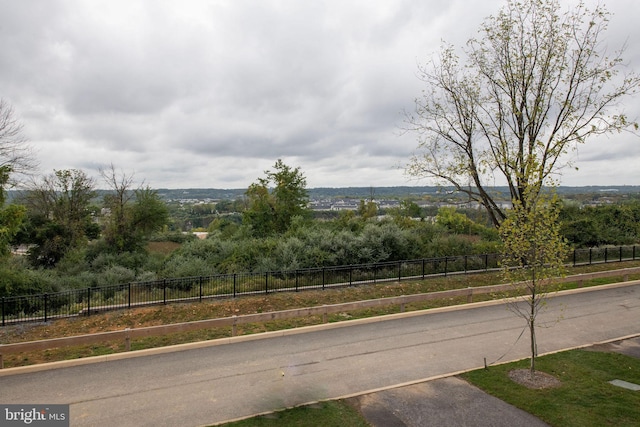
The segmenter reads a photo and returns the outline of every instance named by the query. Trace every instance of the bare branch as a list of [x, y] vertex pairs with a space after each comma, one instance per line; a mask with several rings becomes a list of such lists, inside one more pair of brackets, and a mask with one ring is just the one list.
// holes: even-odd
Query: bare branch
[[12, 106], [6, 101], [0, 98], [0, 168], [8, 168], [11, 173], [11, 178], [6, 184], [15, 186], [17, 179], [14, 175], [25, 175], [31, 173], [36, 169], [37, 165], [32, 147], [28, 144], [26, 139], [23, 135], [23, 125], [16, 117]]

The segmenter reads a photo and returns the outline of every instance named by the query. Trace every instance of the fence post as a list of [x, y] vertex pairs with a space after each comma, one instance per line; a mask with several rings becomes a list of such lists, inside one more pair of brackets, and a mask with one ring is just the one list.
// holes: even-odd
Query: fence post
[[622, 262], [623, 253], [623, 249], [621, 245], [619, 248], [619, 262]]
[[398, 263], [398, 279], [400, 282], [402, 277], [401, 272], [402, 263], [400, 260]]
[[605, 253], [604, 262], [607, 263], [608, 259], [608, 249], [609, 248], [605, 247]]
[[167, 305], [166, 304], [166, 299], [167, 301], [166, 294], [167, 286], [166, 282], [166, 278], [164, 278], [163, 281], [163, 304]]
[[130, 351], [131, 349], [131, 345], [130, 328], [125, 328], [125, 351]]
[[87, 288], [87, 315], [90, 316], [91, 308], [91, 287]]
[[128, 285], [128, 308], [131, 308], [131, 282], [129, 282]]
[[446, 278], [448, 271], [448, 257], [445, 256], [444, 260], [445, 268], [444, 275]]
[[236, 296], [236, 279], [237, 273], [234, 273], [233, 276], [233, 297], [235, 300]]
[[590, 246], [589, 251], [589, 265], [592, 265], [592, 249]]
[[325, 267], [322, 267], [322, 288], [324, 291], [325, 287]]
[[636, 247], [637, 246], [633, 245], [633, 253], [632, 257], [634, 261], [636, 257]]
[[267, 271], [265, 274], [265, 294], [268, 294], [268, 280], [269, 274]]
[[298, 292], [298, 288], [299, 284], [298, 283], [298, 270], [296, 269], [294, 273], [295, 275], [295, 291]]
[[203, 293], [203, 276], [200, 276], [199, 279], [199, 299], [200, 303], [202, 301]]
[[576, 254], [577, 250], [575, 248], [573, 251], [573, 267], [577, 266], [576, 265]]
[[48, 295], [46, 292], [43, 297], [44, 303], [44, 322], [47, 322], [47, 311]]
[[1, 299], [2, 318], [2, 325], [4, 328], [5, 324], [5, 298], [4, 295]]
[[485, 261], [485, 271], [487, 271], [489, 267], [488, 264], [488, 259], [489, 255], [487, 254], [484, 255]]
[[423, 257], [422, 262], [422, 279], [426, 278], [425, 277], [425, 260]]

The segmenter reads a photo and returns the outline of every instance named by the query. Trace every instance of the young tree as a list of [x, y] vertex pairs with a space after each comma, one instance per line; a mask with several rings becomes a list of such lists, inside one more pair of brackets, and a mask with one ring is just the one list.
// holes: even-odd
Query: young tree
[[638, 92], [640, 80], [635, 73], [623, 73], [622, 49], [610, 54], [604, 50], [601, 40], [607, 28], [609, 14], [601, 4], [591, 11], [582, 4], [562, 15], [559, 0], [507, 0], [506, 6], [495, 16], [489, 16], [480, 27], [481, 38], [469, 40], [466, 51], [466, 62], [462, 63], [452, 46], [444, 46], [437, 60], [419, 67], [420, 78], [426, 85], [423, 95], [415, 100], [415, 112], [406, 114], [406, 130], [417, 132], [419, 153], [413, 156], [406, 168], [410, 176], [430, 178], [466, 194], [486, 208], [493, 225], [498, 226], [506, 216], [504, 207], [497, 203], [490, 189], [496, 182], [508, 185], [511, 200], [527, 209], [526, 193], [539, 194], [546, 182], [570, 163], [562, 159], [572, 148], [595, 136], [639, 127], [617, 109], [622, 99]]
[[372, 200], [366, 201], [362, 198], [359, 203], [357, 212], [359, 216], [366, 220], [372, 218], [376, 217], [378, 213], [378, 206], [376, 202]]
[[419, 218], [423, 219], [424, 215], [419, 205], [413, 201], [406, 199], [401, 202], [399, 209], [399, 213], [403, 216], [410, 218]]
[[102, 235], [108, 247], [112, 248], [115, 252], [120, 253], [130, 251], [135, 244], [127, 240], [131, 237], [129, 226], [130, 220], [127, 206], [134, 197], [134, 192], [131, 188], [133, 184], [133, 175], [128, 175], [124, 172], [118, 173], [112, 163], [108, 169], [101, 169], [100, 173], [104, 180], [112, 191], [104, 196], [104, 206], [108, 210], [107, 219], [103, 226], [103, 231]]
[[132, 218], [133, 222], [132, 226], [136, 233], [144, 239], [148, 237], [155, 232], [162, 230], [165, 225], [169, 222], [169, 216], [167, 207], [156, 191], [148, 186], [135, 190], [135, 202], [132, 207]]
[[559, 213], [561, 207], [554, 193], [550, 195], [543, 192], [537, 192], [534, 188], [530, 187], [523, 195], [523, 201], [516, 200], [512, 209], [508, 213], [499, 230], [503, 243], [502, 267], [506, 280], [514, 285], [524, 284], [526, 291], [521, 297], [515, 297], [509, 306], [512, 311], [526, 321], [530, 334], [530, 372], [532, 379], [535, 375], [535, 359], [537, 355], [536, 327], [538, 314], [543, 307], [553, 279], [564, 275], [564, 261], [568, 252], [568, 247], [560, 232]]
[[250, 204], [243, 214], [243, 221], [250, 226], [257, 236], [264, 236], [274, 233], [283, 233], [288, 229], [293, 218], [297, 216], [309, 217], [308, 200], [308, 193], [306, 189], [306, 179], [298, 167], [293, 169], [278, 159], [274, 166], [274, 171], [265, 171], [266, 177], [258, 179], [256, 183], [251, 184], [246, 192]]

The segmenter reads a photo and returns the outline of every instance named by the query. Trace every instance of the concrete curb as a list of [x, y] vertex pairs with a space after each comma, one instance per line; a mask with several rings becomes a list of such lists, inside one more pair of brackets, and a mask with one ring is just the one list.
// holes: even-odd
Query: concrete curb
[[[301, 334], [351, 326], [433, 314], [450, 312], [503, 304], [511, 299], [494, 300], [416, 311], [405, 312], [366, 318], [314, 325], [290, 329], [204, 341], [126, 352], [39, 364], [19, 367], [0, 369], [0, 377], [85, 365], [175, 352], [264, 339]], [[637, 285], [638, 280], [562, 291], [547, 294], [548, 298], [564, 295], [576, 294], [606, 289], [611, 289]], [[417, 380], [403, 385], [409, 385], [431, 380], [460, 374], [460, 372], [443, 375], [433, 378]], [[375, 390], [357, 394], [360, 395], [381, 390]], [[607, 342], [617, 341], [625, 338], [618, 338]], [[575, 348], [587, 347], [588, 345]], [[569, 348], [561, 351], [574, 349]], [[388, 388], [403, 386], [399, 385]], [[345, 396], [345, 398], [354, 396]]]

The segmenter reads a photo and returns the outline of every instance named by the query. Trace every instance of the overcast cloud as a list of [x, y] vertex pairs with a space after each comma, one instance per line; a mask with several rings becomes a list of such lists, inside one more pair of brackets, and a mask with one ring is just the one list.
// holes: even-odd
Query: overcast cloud
[[[474, 35], [482, 18], [495, 13], [505, 3], [496, 0], [260, 1], [59, 0], [0, 0], [0, 96], [12, 104], [25, 126], [25, 135], [37, 151], [41, 173], [47, 174], [59, 169], [78, 168], [98, 178], [98, 169], [112, 164], [154, 188], [246, 188], [281, 158], [288, 165], [301, 168], [310, 187], [430, 185], [429, 181], [409, 181], [401, 169], [417, 146], [414, 135], [401, 135], [402, 111], [413, 109], [413, 99], [420, 94], [421, 84], [416, 77], [417, 63], [427, 61], [444, 40], [459, 46]], [[562, 185], [640, 185], [640, 142], [637, 136], [622, 134], [581, 146], [576, 158], [577, 172], [565, 171]], [[640, 72], [640, 4], [635, 0], [611, 0], [606, 3], [613, 15], [605, 44], [614, 48], [628, 40], [627, 58], [631, 67]], [[623, 107], [632, 118], [640, 115], [636, 98]]]

